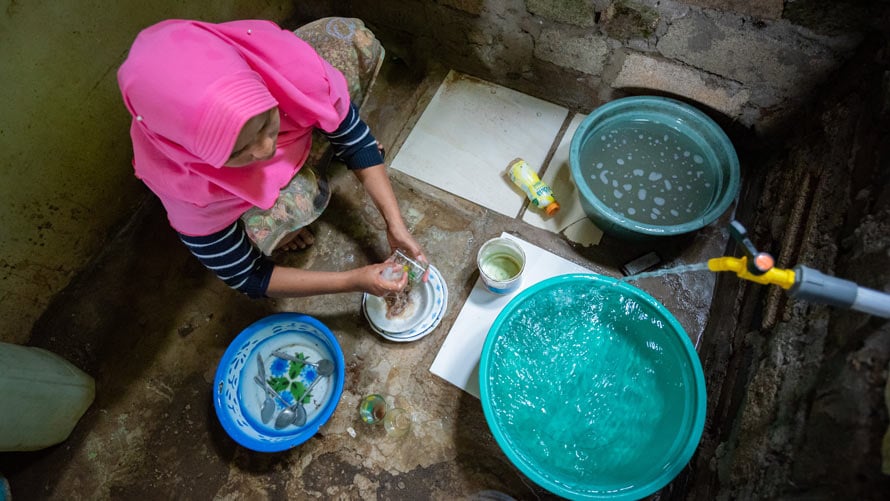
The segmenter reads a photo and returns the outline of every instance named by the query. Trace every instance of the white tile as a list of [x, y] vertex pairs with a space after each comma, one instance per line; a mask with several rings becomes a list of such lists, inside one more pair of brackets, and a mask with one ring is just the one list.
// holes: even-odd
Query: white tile
[[[586, 215], [581, 206], [577, 187], [572, 179], [569, 158], [570, 147], [573, 135], [586, 116], [578, 114], [574, 116], [548, 166], [542, 179], [546, 183], [551, 186], [555, 198], [560, 205], [560, 210], [553, 216], [548, 216], [542, 211], [530, 205], [522, 219], [529, 224], [556, 233], [562, 233], [570, 240], [585, 246], [598, 244], [603, 234]], [[534, 165], [530, 164], [535, 170], [542, 170]]]
[[485, 339], [492, 324], [503, 308], [522, 291], [541, 281], [561, 274], [578, 273], [590, 273], [594, 271], [581, 266], [507, 233], [502, 233], [501, 237], [508, 238], [514, 241], [524, 250], [528, 264], [533, 262], [535, 266], [528, 266], [523, 273], [521, 285], [516, 291], [503, 295], [497, 295], [489, 292], [478, 278], [445, 339], [430, 368], [431, 372], [479, 398], [479, 384], [478, 367]]
[[510, 162], [517, 157], [523, 158], [531, 165], [541, 165], [568, 114], [567, 109], [507, 88], [451, 71], [423, 113], [392, 162], [391, 167], [432, 185], [510, 217], [517, 216], [526, 199], [504, 175]]

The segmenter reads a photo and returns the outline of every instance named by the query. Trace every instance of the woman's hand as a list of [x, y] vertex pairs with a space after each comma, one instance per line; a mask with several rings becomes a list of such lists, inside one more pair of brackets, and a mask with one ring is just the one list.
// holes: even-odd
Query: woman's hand
[[[366, 266], [354, 270], [356, 283], [360, 290], [376, 296], [383, 296], [389, 293], [393, 293], [401, 291], [407, 284], [408, 280], [408, 275], [397, 265], [393, 263], [380, 263]], [[390, 276], [395, 278], [388, 278]]]
[[[401, 268], [393, 263], [378, 263], [346, 271], [331, 272], [327, 271], [316, 271], [280, 266], [275, 266], [266, 293], [270, 297], [299, 297], [323, 294], [350, 292], [365, 292], [378, 296], [383, 296], [389, 293], [401, 291], [407, 285], [408, 277], [406, 273], [401, 273]], [[384, 270], [392, 270], [392, 274], [384, 275]], [[386, 279], [387, 275], [394, 276], [390, 279]]]

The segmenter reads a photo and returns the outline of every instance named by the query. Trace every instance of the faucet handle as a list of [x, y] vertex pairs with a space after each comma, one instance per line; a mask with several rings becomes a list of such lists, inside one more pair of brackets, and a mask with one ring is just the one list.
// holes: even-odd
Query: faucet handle
[[749, 272], [754, 275], [761, 275], [772, 269], [775, 265], [775, 260], [771, 254], [764, 252], [759, 252], [749, 238], [746, 228], [736, 220], [732, 220], [729, 224], [730, 235], [742, 246], [744, 252], [747, 257], [747, 267]]

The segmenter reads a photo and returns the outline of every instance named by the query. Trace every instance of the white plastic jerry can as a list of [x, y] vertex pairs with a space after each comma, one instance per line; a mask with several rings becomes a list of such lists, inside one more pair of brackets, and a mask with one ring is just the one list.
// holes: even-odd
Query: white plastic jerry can
[[93, 378], [60, 356], [43, 349], [0, 342], [0, 425], [0, 451], [28, 451], [41, 449], [58, 443], [66, 439], [95, 398], [95, 383]]

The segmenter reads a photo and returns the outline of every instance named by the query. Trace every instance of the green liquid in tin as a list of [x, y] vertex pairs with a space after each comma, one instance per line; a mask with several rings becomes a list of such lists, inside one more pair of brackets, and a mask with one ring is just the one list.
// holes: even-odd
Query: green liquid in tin
[[703, 148], [691, 137], [665, 124], [646, 119], [611, 124], [607, 122], [592, 134], [580, 151], [580, 168], [589, 187], [602, 203], [624, 217], [641, 223], [664, 226], [682, 224], [696, 220], [706, 212], [717, 197], [723, 180], [718, 161], [709, 148]]
[[689, 362], [681, 348], [662, 341], [671, 335], [652, 307], [611, 291], [607, 294], [578, 285], [549, 289], [526, 299], [503, 326], [511, 334], [500, 338], [494, 349], [489, 383], [492, 410], [515, 451], [536, 469], [551, 480], [577, 492], [602, 492], [630, 487], [649, 480], [669, 466], [664, 458], [682, 442], [687, 401], [683, 372], [688, 370]]
[[497, 281], [507, 281], [517, 276], [521, 270], [521, 265], [511, 255], [503, 253], [498, 253], [483, 258], [481, 265], [481, 270], [490, 278]]

